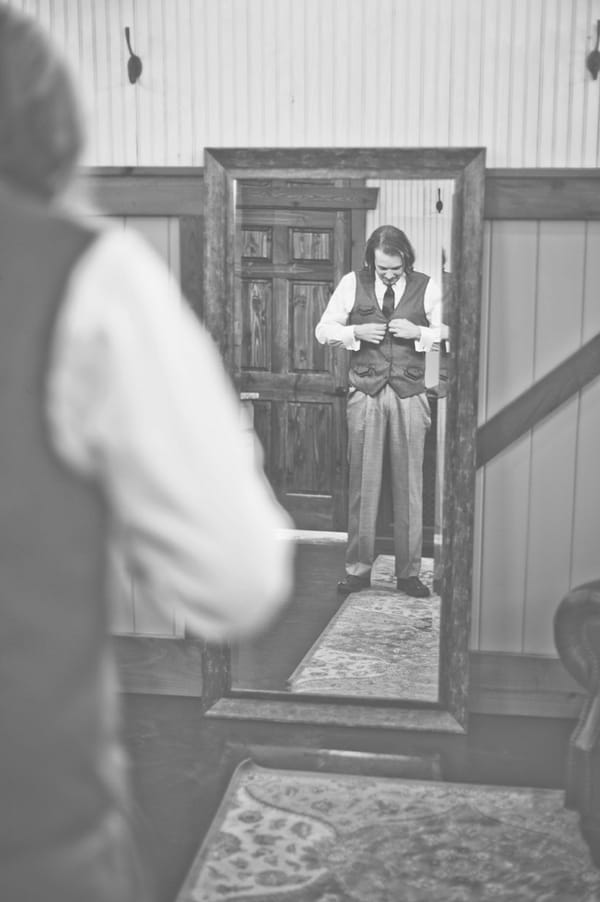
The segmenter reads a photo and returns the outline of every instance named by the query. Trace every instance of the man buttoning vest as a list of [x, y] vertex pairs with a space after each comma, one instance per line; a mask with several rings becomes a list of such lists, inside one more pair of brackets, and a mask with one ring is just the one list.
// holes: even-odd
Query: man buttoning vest
[[430, 277], [413, 269], [415, 253], [404, 231], [387, 224], [376, 229], [366, 243], [364, 269], [344, 276], [333, 293], [316, 329], [317, 341], [350, 350], [349, 393], [347, 405], [349, 484], [348, 544], [346, 554], [346, 576], [338, 585], [338, 591], [344, 595], [368, 586], [375, 555], [375, 537], [386, 437], [389, 441], [394, 519], [395, 570], [398, 589], [414, 597], [426, 597], [430, 592], [421, 580], [423, 465], [425, 435], [432, 421], [425, 386], [425, 353], [440, 339], [441, 289]]

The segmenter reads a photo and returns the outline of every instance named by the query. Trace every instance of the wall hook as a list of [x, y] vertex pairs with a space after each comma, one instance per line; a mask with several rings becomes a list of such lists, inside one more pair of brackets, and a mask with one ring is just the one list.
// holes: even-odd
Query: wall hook
[[132, 49], [130, 39], [130, 28], [125, 26], [125, 37], [130, 57], [127, 64], [128, 74], [129, 80], [131, 84], [135, 84], [141, 75], [142, 71], [142, 62], [139, 56], [136, 55]]
[[441, 196], [441, 188], [437, 188], [438, 198], [435, 206], [438, 213], [441, 213], [444, 205]]
[[596, 80], [600, 69], [600, 52], [599, 48], [600, 44], [600, 20], [597, 20], [596, 27], [596, 42], [595, 47], [588, 55], [586, 59], [586, 65], [594, 80]]

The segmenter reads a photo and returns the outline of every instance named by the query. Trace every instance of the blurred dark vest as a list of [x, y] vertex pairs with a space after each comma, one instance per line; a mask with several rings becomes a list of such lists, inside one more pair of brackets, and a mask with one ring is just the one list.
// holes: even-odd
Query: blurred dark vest
[[[363, 341], [359, 350], [351, 352], [349, 376], [350, 385], [367, 394], [375, 395], [388, 383], [399, 397], [408, 397], [425, 391], [425, 354], [414, 349], [414, 340], [396, 338], [388, 331], [379, 345]], [[356, 272], [356, 293], [355, 300], [348, 322], [353, 325], [372, 323], [389, 323], [376, 299], [373, 276], [367, 268]], [[424, 295], [430, 277], [420, 272], [412, 272], [406, 276], [406, 288], [390, 319], [407, 319], [419, 326], [428, 326], [424, 305]]]
[[47, 208], [24, 203], [0, 185], [0, 736], [0, 888], [10, 867], [39, 848], [68, 849], [69, 842], [91, 833], [117, 801], [122, 806], [124, 789], [122, 753], [116, 739], [117, 729], [115, 677], [107, 639], [107, 606], [104, 594], [104, 552], [106, 511], [96, 488], [61, 465], [50, 448], [45, 419], [45, 392], [50, 338], [71, 269], [95, 237], [93, 232]]

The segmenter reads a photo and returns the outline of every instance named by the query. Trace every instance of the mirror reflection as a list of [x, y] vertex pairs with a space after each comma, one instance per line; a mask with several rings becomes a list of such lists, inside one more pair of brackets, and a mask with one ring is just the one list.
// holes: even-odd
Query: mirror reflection
[[266, 472], [276, 493], [293, 520], [297, 545], [295, 594], [285, 618], [267, 634], [232, 651], [232, 687], [307, 694], [437, 701], [442, 573], [442, 487], [449, 336], [447, 322], [451, 288], [453, 180], [371, 179], [308, 183], [248, 180], [237, 183], [237, 311], [241, 348], [240, 394], [246, 414], [262, 444]]

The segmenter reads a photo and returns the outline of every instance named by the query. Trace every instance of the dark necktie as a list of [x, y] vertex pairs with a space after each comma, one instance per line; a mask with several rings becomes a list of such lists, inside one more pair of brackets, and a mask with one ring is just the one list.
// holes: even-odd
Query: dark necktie
[[390, 318], [394, 310], [395, 306], [395, 300], [394, 291], [392, 285], [388, 285], [384, 294], [383, 300], [382, 311], [385, 317], [388, 319]]

